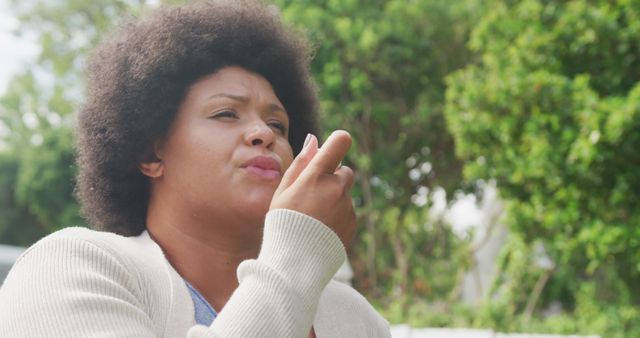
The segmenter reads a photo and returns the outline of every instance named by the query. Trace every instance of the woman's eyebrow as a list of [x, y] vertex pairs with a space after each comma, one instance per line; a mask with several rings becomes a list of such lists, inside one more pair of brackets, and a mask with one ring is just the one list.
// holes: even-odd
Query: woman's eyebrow
[[269, 112], [274, 113], [279, 111], [285, 114], [287, 114], [286, 110], [280, 105], [275, 103], [271, 103], [270, 105], [269, 103]]
[[216, 93], [209, 96], [208, 99], [216, 98], [220, 98], [220, 97], [224, 98], [228, 98], [245, 103], [249, 101], [249, 99], [248, 97], [231, 94], [225, 93]]
[[[209, 96], [208, 99], [217, 98], [228, 98], [245, 103], [246, 103], [250, 100], [248, 97], [244, 96], [226, 93], [216, 93]], [[275, 103], [270, 103], [268, 106], [268, 110], [270, 113], [281, 112], [285, 114], [287, 114], [286, 110], [279, 104]]]

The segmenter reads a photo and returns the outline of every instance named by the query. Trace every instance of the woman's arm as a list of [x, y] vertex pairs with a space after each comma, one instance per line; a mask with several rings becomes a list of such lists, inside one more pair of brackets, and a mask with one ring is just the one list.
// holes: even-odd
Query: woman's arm
[[93, 243], [79, 238], [55, 236], [51, 236], [28, 249], [16, 263], [0, 289], [0, 337], [88, 337], [97, 335], [131, 337], [157, 337], [159, 333], [154, 323], [144, 309], [142, 291], [136, 277], [117, 259], [107, 251]]
[[201, 326], [192, 328], [189, 332], [190, 337], [307, 337], [313, 321], [322, 291], [345, 259], [346, 255], [343, 245], [337, 235], [322, 223], [306, 215], [290, 210], [279, 209], [270, 211], [266, 216], [264, 241], [259, 257], [255, 260], [244, 261], [238, 268], [239, 286], [218, 316], [209, 328]]
[[[149, 253], [149, 258], [133, 257], [137, 253], [126, 245], [110, 240], [96, 240], [107, 234], [91, 232], [86, 229], [68, 229], [48, 237], [29, 248], [14, 266], [0, 290], [0, 337], [92, 337], [96, 336], [151, 337], [166, 336], [168, 332], [188, 332], [189, 337], [305, 337], [311, 328], [321, 292], [345, 258], [345, 252], [339, 237], [322, 223], [308, 216], [294, 211], [280, 209], [269, 212], [266, 218], [263, 245], [258, 259], [243, 262], [238, 269], [240, 285], [210, 327], [167, 321], [170, 311], [176, 311], [171, 282], [166, 270], [158, 267], [153, 253]], [[180, 317], [193, 317], [193, 312]]]

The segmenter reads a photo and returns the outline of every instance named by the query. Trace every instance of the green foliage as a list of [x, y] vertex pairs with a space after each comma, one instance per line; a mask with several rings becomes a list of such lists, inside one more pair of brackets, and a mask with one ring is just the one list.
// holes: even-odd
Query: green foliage
[[0, 216], [0, 236], [3, 240], [10, 239], [10, 244], [28, 246], [46, 233], [44, 228], [26, 209], [18, 204], [14, 195], [16, 178], [18, 174], [19, 164], [17, 157], [6, 153], [0, 153]]
[[[455, 160], [451, 155], [451, 139], [444, 128], [442, 115], [444, 90], [444, 77], [447, 73], [464, 65], [468, 57], [464, 45], [470, 26], [465, 20], [472, 9], [462, 4], [451, 6], [441, 1], [420, 1], [409, 3], [402, 1], [375, 2], [367, 1], [332, 1], [320, 4], [296, 1], [279, 1], [284, 19], [302, 28], [317, 47], [312, 69], [319, 88], [322, 102], [321, 121], [326, 130], [345, 128], [354, 133], [356, 146], [348, 161], [358, 169], [362, 169], [379, 178], [389, 186], [388, 197], [380, 202], [407, 202], [418, 185], [433, 186], [437, 185], [456, 186], [458, 179]], [[412, 182], [406, 172], [427, 161], [433, 164], [431, 171]], [[408, 168], [402, 165], [413, 154], [414, 158]]]
[[37, 36], [41, 50], [36, 63], [27, 70], [15, 76], [7, 90], [0, 99], [0, 128], [7, 129], [9, 133], [0, 135], [0, 174], [5, 179], [1, 184], [5, 195], [0, 206], [3, 216], [0, 222], [0, 242], [17, 245], [29, 245], [39, 238], [62, 227], [84, 224], [79, 215], [79, 207], [73, 196], [74, 179], [73, 146], [72, 136], [73, 114], [82, 97], [82, 65], [89, 50], [109, 27], [125, 13], [131, 14], [138, 13], [144, 8], [144, 4], [135, 4], [124, 1], [94, 1], [90, 2], [77, 0], [64, 2], [24, 1], [14, 1], [12, 9], [19, 18], [21, 24], [16, 34], [29, 34]]
[[84, 224], [79, 215], [79, 208], [73, 197], [73, 180], [76, 173], [72, 166], [73, 158], [71, 132], [67, 128], [44, 134], [42, 144], [29, 147], [22, 152], [20, 170], [17, 176], [15, 192], [18, 205], [25, 208], [42, 224], [48, 224], [47, 230], [51, 231], [64, 227]]
[[312, 71], [319, 88], [321, 103], [321, 123], [325, 130], [346, 129], [354, 135], [354, 146], [345, 163], [353, 168], [357, 175], [354, 194], [361, 230], [350, 255], [356, 275], [356, 284], [360, 290], [381, 298], [381, 302], [402, 298], [423, 297], [430, 299], [447, 296], [455, 287], [459, 268], [457, 250], [463, 246], [444, 223], [429, 217], [427, 204], [429, 191], [441, 186], [451, 192], [461, 187], [461, 165], [454, 156], [452, 139], [444, 125], [444, 109], [445, 75], [465, 65], [471, 56], [464, 47], [480, 6], [474, 1], [447, 2], [443, 1], [369, 1], [363, 0], [316, 2], [276, 0], [284, 19], [300, 28], [317, 45]]
[[[454, 136], [457, 154], [466, 161], [464, 171], [466, 179], [494, 179], [507, 206], [507, 222], [512, 232], [523, 239], [525, 247], [540, 240], [556, 265], [542, 301], [552, 296], [562, 300], [565, 308], [575, 309], [575, 315], [596, 332], [618, 337], [629, 324], [621, 315], [611, 316], [613, 312], [636, 314], [640, 300], [636, 291], [640, 281], [640, 208], [640, 147], [639, 67], [640, 63], [639, 5], [631, 1], [496, 1], [493, 10], [485, 15], [472, 33], [470, 47], [481, 56], [479, 61], [450, 76], [448, 80], [446, 117], [449, 128]], [[587, 286], [602, 283], [597, 275], [603, 272], [620, 280], [616, 288], [623, 298], [612, 298], [600, 293], [582, 294]], [[531, 277], [512, 270], [521, 263], [513, 260], [502, 268], [506, 278], [517, 284], [525, 283]], [[516, 294], [509, 297], [508, 313], [521, 311]], [[527, 251], [511, 248], [508, 254], [512, 256]], [[617, 326], [618, 333], [613, 333], [611, 326]]]
[[451, 306], [441, 303], [426, 302], [419, 299], [413, 300], [408, 310], [400, 306], [401, 302], [397, 302], [381, 309], [383, 316], [393, 323], [406, 323], [414, 327], [449, 327], [489, 329], [499, 332], [509, 332], [520, 333], [524, 332], [544, 334], [585, 335], [597, 334], [607, 338], [618, 338], [637, 337], [640, 332], [640, 325], [637, 320], [640, 313], [637, 306], [630, 304], [614, 306], [597, 302], [597, 295], [595, 283], [586, 283], [575, 293], [578, 297], [578, 305], [573, 313], [565, 312], [549, 316], [539, 316], [527, 319], [521, 316], [511, 314], [510, 303], [503, 298], [485, 302], [479, 305], [454, 304]]

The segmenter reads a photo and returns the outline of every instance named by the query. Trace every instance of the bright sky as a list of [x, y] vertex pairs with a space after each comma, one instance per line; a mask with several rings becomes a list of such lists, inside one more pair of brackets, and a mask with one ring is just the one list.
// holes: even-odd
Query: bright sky
[[9, 0], [0, 0], [0, 95], [4, 93], [11, 78], [14, 75], [26, 66], [26, 62], [35, 58], [40, 50], [33, 37], [16, 37], [11, 31], [18, 27], [19, 22], [12, 14], [9, 8]]

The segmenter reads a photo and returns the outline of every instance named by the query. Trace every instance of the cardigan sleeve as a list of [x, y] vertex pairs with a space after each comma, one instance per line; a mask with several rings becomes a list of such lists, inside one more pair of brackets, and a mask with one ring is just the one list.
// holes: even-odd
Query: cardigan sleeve
[[16, 263], [4, 282], [0, 292], [0, 337], [92, 337], [96, 336], [157, 337], [156, 327], [145, 310], [137, 277], [107, 251], [88, 241], [79, 238], [52, 236], [41, 241], [27, 250]]
[[278, 209], [270, 211], [266, 217], [262, 248], [257, 259], [244, 261], [238, 268], [239, 286], [210, 327], [196, 326], [189, 331], [189, 338], [212, 337], [306, 337], [312, 325], [321, 293], [334, 274], [346, 258], [345, 250], [339, 238], [333, 231], [316, 219], [291, 210]]

